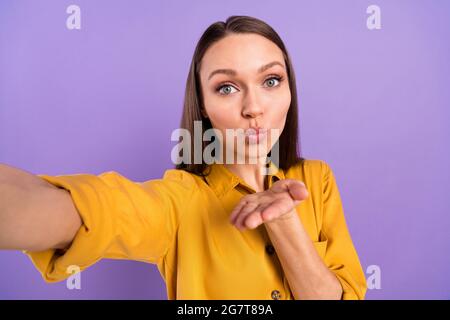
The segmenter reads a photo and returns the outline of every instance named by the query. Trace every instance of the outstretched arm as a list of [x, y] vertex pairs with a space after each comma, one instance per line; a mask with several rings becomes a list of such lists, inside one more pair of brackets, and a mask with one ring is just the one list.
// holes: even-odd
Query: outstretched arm
[[6, 249], [40, 251], [48, 249], [62, 249], [69, 246], [82, 223], [80, 216], [68, 191], [54, 186], [37, 176], [22, 170], [0, 163], [0, 249]]

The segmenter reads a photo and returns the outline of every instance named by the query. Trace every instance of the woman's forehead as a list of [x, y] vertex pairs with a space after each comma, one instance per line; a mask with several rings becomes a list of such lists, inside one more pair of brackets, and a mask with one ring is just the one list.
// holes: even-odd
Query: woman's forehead
[[217, 69], [232, 69], [238, 72], [253, 73], [257, 73], [261, 67], [274, 61], [278, 61], [284, 66], [283, 54], [276, 44], [269, 40], [261, 36], [253, 34], [246, 34], [242, 35], [234, 35], [228, 36], [214, 44], [207, 50], [202, 60], [202, 72], [204, 76]]

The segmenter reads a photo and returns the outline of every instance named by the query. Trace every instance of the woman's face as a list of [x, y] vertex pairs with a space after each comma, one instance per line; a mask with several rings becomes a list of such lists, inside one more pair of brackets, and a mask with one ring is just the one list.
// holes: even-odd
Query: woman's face
[[[220, 131], [227, 151], [232, 150], [234, 155], [245, 156], [246, 162], [255, 156], [258, 158], [265, 157], [279, 137], [285, 125], [286, 117], [291, 101], [291, 97], [287, 73], [282, 51], [271, 41], [257, 34], [234, 34], [226, 37], [211, 46], [206, 52], [201, 62], [200, 77], [205, 109], [202, 113], [209, 118], [214, 129]], [[226, 129], [240, 129], [247, 130], [247, 134], [244, 139], [244, 150], [236, 149], [237, 137], [232, 140], [227, 138]], [[256, 131], [250, 128], [261, 128], [258, 135], [250, 135]], [[263, 128], [268, 130], [265, 135]]]

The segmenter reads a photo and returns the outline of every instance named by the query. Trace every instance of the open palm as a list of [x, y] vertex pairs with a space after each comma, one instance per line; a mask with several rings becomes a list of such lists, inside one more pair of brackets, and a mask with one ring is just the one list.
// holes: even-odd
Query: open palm
[[301, 181], [293, 179], [284, 179], [275, 182], [270, 189], [260, 192], [247, 195], [243, 197], [231, 213], [230, 222], [241, 230], [246, 228], [253, 229], [264, 223], [272, 222], [281, 219], [291, 218], [295, 213], [295, 207], [302, 201], [308, 197], [308, 192], [305, 185]]

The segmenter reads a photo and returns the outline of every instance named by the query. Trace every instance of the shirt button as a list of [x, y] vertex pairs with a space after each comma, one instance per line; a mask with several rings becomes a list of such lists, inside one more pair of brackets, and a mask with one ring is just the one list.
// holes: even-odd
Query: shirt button
[[281, 293], [277, 290], [273, 290], [271, 294], [272, 299], [275, 300], [279, 300], [281, 297]]
[[267, 254], [272, 255], [276, 252], [275, 251], [274, 247], [270, 244], [266, 245], [265, 249], [267, 253]]

